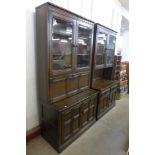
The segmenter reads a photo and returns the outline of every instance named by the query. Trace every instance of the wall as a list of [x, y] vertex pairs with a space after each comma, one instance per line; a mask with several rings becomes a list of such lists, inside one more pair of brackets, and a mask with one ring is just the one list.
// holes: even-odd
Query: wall
[[[26, 58], [26, 107], [26, 130], [28, 130], [38, 125], [39, 125], [39, 115], [37, 102], [36, 71], [36, 63], [35, 32], [35, 7], [48, 1], [43, 0], [32, 0], [34, 1], [27, 0], [26, 21], [26, 45], [27, 49]], [[122, 13], [122, 8], [118, 0], [66, 0], [49, 0], [49, 2], [51, 2], [65, 8], [85, 17], [99, 23], [109, 27], [119, 32], [120, 28]]]
[[124, 31], [122, 35], [122, 53], [121, 51], [122, 55], [122, 61], [129, 61], [129, 31]]

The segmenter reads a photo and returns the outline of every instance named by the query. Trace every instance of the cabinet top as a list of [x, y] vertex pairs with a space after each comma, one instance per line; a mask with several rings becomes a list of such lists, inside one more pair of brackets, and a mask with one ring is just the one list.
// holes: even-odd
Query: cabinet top
[[71, 14], [78, 17], [79, 18], [81, 18], [90, 22], [94, 24], [95, 22], [91, 20], [86, 18], [79, 15], [64, 8], [56, 5], [50, 2], [47, 2], [43, 4], [36, 7], [36, 9], [37, 9], [44, 6], [48, 6], [53, 7], [60, 10], [64, 10], [63, 11]]
[[112, 87], [116, 85], [118, 85], [118, 81], [114, 80], [98, 80], [98, 81], [94, 87], [92, 87], [98, 90], [102, 90]]
[[101, 23], [95, 23], [95, 26], [99, 26], [109, 30], [115, 33], [119, 33], [118, 32], [105, 26], [100, 24]]
[[71, 107], [84, 100], [91, 96], [96, 94], [97, 92], [98, 94], [98, 91], [91, 89], [87, 89], [89, 90], [86, 90], [82, 92], [72, 96], [56, 102], [54, 104], [50, 105], [55, 109], [59, 111], [62, 111]]

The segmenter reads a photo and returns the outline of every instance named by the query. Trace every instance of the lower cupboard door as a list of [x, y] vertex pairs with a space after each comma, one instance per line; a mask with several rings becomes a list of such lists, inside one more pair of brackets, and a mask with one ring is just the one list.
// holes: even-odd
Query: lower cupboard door
[[61, 128], [62, 134], [61, 135], [61, 139], [62, 143], [66, 143], [64, 142], [66, 141], [71, 137], [72, 131], [72, 119], [71, 110], [69, 110], [62, 113], [62, 115]]
[[80, 106], [77, 106], [73, 108], [72, 111], [72, 132], [73, 134], [78, 132], [80, 129]]
[[96, 116], [96, 106], [97, 100], [96, 96], [95, 96], [91, 98], [89, 105], [89, 117], [88, 115], [89, 119], [88, 117], [89, 121], [93, 120]]
[[89, 98], [85, 100], [84, 100], [81, 107], [81, 127], [82, 127], [88, 124], [89, 118], [89, 107], [90, 99]]
[[99, 111], [102, 112], [106, 110], [109, 106], [109, 100], [110, 92], [106, 92], [106, 93], [100, 95], [100, 99], [99, 103], [100, 107], [99, 105]]
[[66, 110], [66, 111], [62, 113], [62, 121], [61, 126], [62, 136], [61, 140], [62, 138], [62, 143], [64, 143], [75, 134], [80, 130], [80, 105], [76, 106], [69, 110]]

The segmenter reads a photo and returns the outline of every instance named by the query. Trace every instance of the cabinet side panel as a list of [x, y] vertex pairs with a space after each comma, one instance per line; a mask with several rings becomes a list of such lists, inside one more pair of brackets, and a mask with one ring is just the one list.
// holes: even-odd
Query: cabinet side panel
[[93, 37], [93, 42], [92, 55], [91, 60], [92, 58], [91, 63], [91, 82], [90, 80], [91, 89], [94, 85], [93, 80], [95, 75], [94, 70], [95, 72], [95, 62], [96, 54], [95, 56], [96, 48], [96, 42], [97, 28], [96, 24], [94, 25], [94, 29], [93, 34], [94, 32]]
[[51, 107], [46, 104], [44, 106], [43, 104], [43, 108], [42, 112], [43, 110], [42, 126], [42, 135], [53, 147], [57, 149], [58, 148], [59, 138], [59, 134], [60, 136], [59, 132], [58, 127], [59, 129], [58, 122], [58, 112], [56, 111]]
[[48, 101], [48, 45], [47, 38], [48, 40], [47, 31], [47, 15], [46, 6], [41, 6], [43, 7], [36, 8], [36, 30], [37, 54], [37, 74], [38, 80], [37, 78], [39, 101], [40, 99], [46, 102]]

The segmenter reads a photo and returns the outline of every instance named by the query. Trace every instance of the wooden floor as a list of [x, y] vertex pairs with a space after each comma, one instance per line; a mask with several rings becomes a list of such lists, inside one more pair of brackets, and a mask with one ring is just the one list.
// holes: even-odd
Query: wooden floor
[[[129, 97], [130, 96], [126, 95], [125, 96], [120, 99], [122, 100], [117, 100], [116, 102], [116, 106], [99, 120], [89, 129], [75, 141], [61, 153], [59, 154], [62, 155], [126, 155], [126, 153], [128, 149], [129, 141], [128, 143], [129, 137]], [[27, 155], [58, 155], [58, 153], [40, 136], [30, 141], [27, 145]]]

